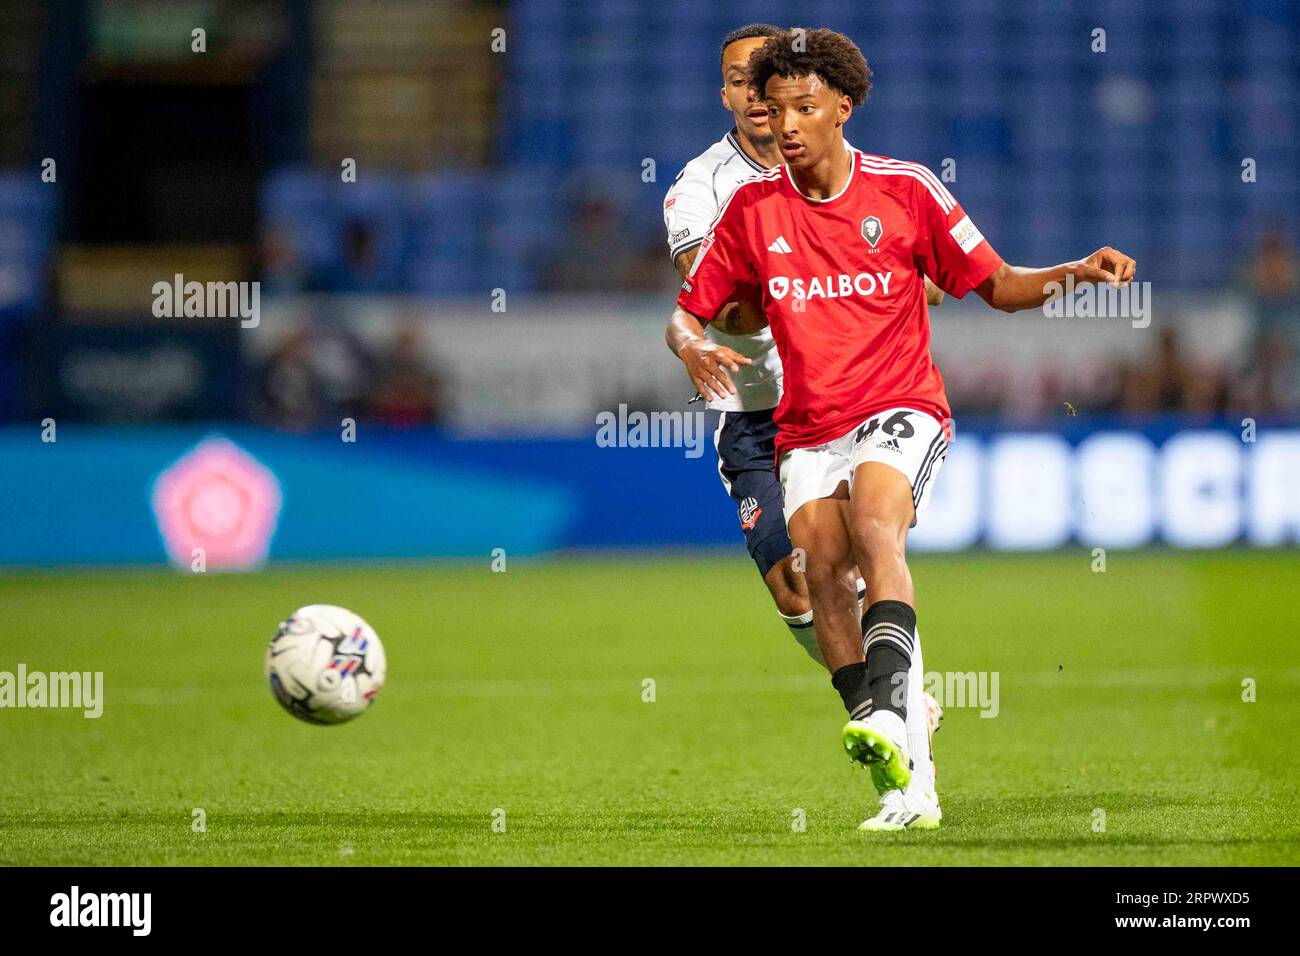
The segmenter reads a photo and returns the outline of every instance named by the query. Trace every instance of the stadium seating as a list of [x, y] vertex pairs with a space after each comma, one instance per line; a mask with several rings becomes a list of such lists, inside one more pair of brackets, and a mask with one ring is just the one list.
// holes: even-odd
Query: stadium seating
[[[984, 0], [916, 4], [832, 2], [758, 0], [745, 6], [745, 19], [835, 27], [859, 41], [875, 69], [876, 92], [850, 125], [849, 136], [861, 148], [939, 166], [955, 160], [954, 193], [1006, 257], [1050, 262], [1112, 242], [1136, 254], [1146, 279], [1184, 289], [1211, 288], [1229, 282], [1261, 219], [1295, 230], [1300, 202], [1300, 151], [1297, 134], [1297, 25], [1282, 0], [1251, 0], [1243, 16], [1208, 0], [1161, 1], [1135, 8], [1123, 0], [1106, 0], [1083, 10], [1062, 2], [1015, 6]], [[717, 41], [739, 22], [733, 8], [676, 0], [650, 5], [623, 0], [522, 0], [510, 6], [510, 52], [500, 104], [496, 169], [401, 189], [402, 260], [396, 289], [454, 296], [501, 286], [523, 291], [544, 287], [544, 250], [560, 242], [575, 186], [591, 175], [612, 192], [628, 226], [654, 245], [661, 195], [680, 166], [723, 133], [729, 120], [717, 102]], [[273, 178], [267, 196], [267, 209], [309, 224], [340, 215], [308, 202], [292, 203], [294, 172]], [[303, 234], [313, 260], [339, 247], [338, 239]], [[378, 218], [385, 192], [355, 198]], [[642, 162], [656, 160], [656, 182], [641, 182]], [[1256, 162], [1257, 182], [1242, 182], [1242, 161]], [[1095, 29], [1105, 29], [1105, 52], [1093, 52]]]

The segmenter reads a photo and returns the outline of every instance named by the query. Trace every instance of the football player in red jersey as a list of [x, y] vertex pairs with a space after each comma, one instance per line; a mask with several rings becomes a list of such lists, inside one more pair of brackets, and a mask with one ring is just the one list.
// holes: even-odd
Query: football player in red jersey
[[[746, 543], [781, 617], [803, 650], [823, 665], [803, 575], [797, 570], [781, 507], [781, 491], [774, 460], [775, 425], [772, 416], [780, 396], [782, 371], [767, 322], [740, 303], [725, 308], [705, 327], [692, 316], [677, 310], [666, 331], [666, 340], [713, 415], [719, 475], [728, 494], [736, 501]], [[684, 278], [721, 207], [739, 182], [782, 163], [776, 137], [770, 133], [767, 107], [748, 84], [748, 58], [771, 37], [783, 34], [782, 28], [769, 24], [748, 24], [729, 33], [721, 43], [722, 100], [735, 122], [730, 131], [692, 161], [677, 175], [665, 198], [664, 217], [670, 254], [679, 272]], [[927, 302], [937, 306], [944, 294], [926, 281]]]
[[[723, 309], [706, 327], [678, 309], [666, 332], [666, 341], [686, 368], [701, 397], [707, 397], [718, 461], [718, 475], [736, 506], [747, 546], [789, 632], [813, 660], [825, 667], [816, 635], [816, 626], [801, 568], [787, 533], [780, 480], [776, 472], [774, 411], [780, 400], [782, 372], [771, 331], [761, 316], [746, 316], [739, 304]], [[770, 24], [750, 24], [730, 32], [721, 43], [722, 100], [735, 122], [731, 130], [692, 161], [676, 176], [663, 205], [670, 256], [684, 278], [721, 208], [739, 183], [782, 162], [776, 137], [770, 132], [767, 107], [748, 84], [748, 64], [751, 54], [784, 29]], [[943, 711], [923, 687], [925, 662], [919, 629], [913, 651], [907, 723], [912, 774], [908, 790], [931, 795], [936, 790], [931, 738]], [[927, 303], [937, 305], [944, 294], [926, 280]], [[869, 599], [860, 581], [859, 604]], [[756, 330], [751, 335], [740, 331], [748, 323]]]
[[[1080, 260], [1038, 270], [1004, 263], [937, 177], [924, 166], [845, 149], [843, 127], [870, 90], [870, 70], [860, 50], [842, 34], [816, 29], [791, 31], [766, 41], [750, 60], [750, 81], [764, 100], [785, 163], [740, 185], [722, 209], [682, 285], [678, 307], [706, 322], [731, 301], [751, 302], [769, 322], [784, 369], [784, 392], [776, 413], [776, 451], [791, 541], [805, 553], [805, 570], [822, 653], [849, 715], [842, 742], [852, 758], [866, 765], [881, 792], [899, 791], [897, 805], [863, 824], [866, 829], [894, 829], [932, 813], [937, 826], [937, 808], [902, 799], [910, 775], [905, 730], [907, 676], [916, 630], [915, 595], [905, 556], [905, 542], [947, 451], [949, 413], [941, 376], [931, 359], [923, 277], [960, 299], [973, 288], [992, 307], [1009, 312], [1041, 306], [1066, 281], [1129, 284], [1136, 268], [1133, 259], [1107, 246]], [[871, 603], [859, 621], [853, 567], [861, 569]]]

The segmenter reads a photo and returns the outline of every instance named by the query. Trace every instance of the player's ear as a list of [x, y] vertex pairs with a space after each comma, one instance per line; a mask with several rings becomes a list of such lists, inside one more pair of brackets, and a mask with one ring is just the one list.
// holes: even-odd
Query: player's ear
[[851, 98], [847, 95], [842, 95], [839, 100], [838, 119], [839, 126], [847, 123], [852, 114], [853, 106]]
[[720, 89], [720, 97], [723, 107], [729, 112], [732, 110], [728, 99], [726, 86], [724, 81], [724, 85]]

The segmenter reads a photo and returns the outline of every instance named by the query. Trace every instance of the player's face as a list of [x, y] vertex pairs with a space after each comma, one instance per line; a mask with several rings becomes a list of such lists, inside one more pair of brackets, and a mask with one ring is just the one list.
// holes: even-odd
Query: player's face
[[750, 55], [765, 43], [765, 38], [760, 37], [734, 41], [723, 50], [722, 72], [723, 78], [722, 98], [725, 106], [733, 113], [738, 131], [757, 146], [764, 147], [771, 145], [773, 138], [769, 127], [768, 110], [748, 83], [748, 63]]
[[851, 114], [852, 103], [848, 96], [838, 94], [815, 74], [801, 77], [771, 76], [766, 85], [766, 102], [772, 133], [776, 136], [784, 161], [791, 167], [810, 167], [816, 165], [834, 149], [843, 149], [840, 130]]

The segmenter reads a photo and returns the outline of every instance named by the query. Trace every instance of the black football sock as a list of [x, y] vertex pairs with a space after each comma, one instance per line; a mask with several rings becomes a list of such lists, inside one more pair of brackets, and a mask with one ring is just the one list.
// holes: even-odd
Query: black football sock
[[916, 622], [915, 610], [901, 601], [886, 600], [873, 603], [862, 617], [863, 645], [865, 657], [866, 679], [874, 709], [891, 711], [906, 722], [908, 681]]
[[843, 666], [834, 672], [831, 679], [833, 685], [840, 694], [851, 719], [859, 720], [866, 716], [873, 706], [867, 679], [867, 666], [864, 661]]

